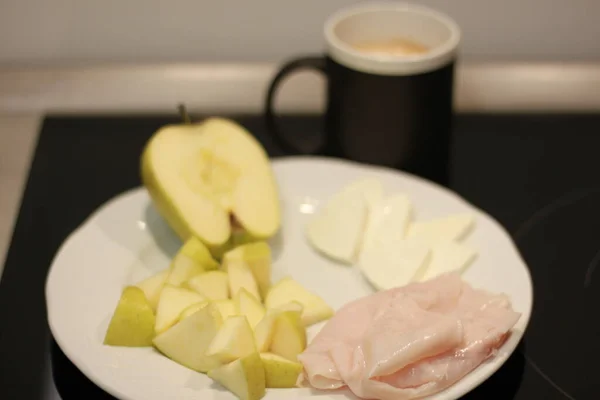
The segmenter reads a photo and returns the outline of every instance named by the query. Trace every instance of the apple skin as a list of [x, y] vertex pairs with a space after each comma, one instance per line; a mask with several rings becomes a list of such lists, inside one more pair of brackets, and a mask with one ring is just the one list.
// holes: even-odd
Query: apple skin
[[[268, 156], [258, 141], [244, 128], [231, 120], [220, 118], [209, 118], [201, 123], [164, 126], [153, 135], [144, 148], [141, 159], [141, 180], [148, 192], [156, 209], [181, 240], [185, 241], [192, 236], [197, 237], [207, 245], [217, 259], [230, 245], [232, 230], [229, 214], [233, 214], [241, 227], [254, 239], [268, 239], [278, 231], [281, 221], [281, 211], [278, 190], [270, 165]], [[161, 139], [175, 131], [194, 137], [203, 137], [200, 135], [209, 135], [213, 141], [226, 138], [231, 140], [232, 145], [224, 144], [226, 150], [236, 154], [244, 148], [243, 152], [256, 168], [244, 167], [245, 160], [236, 165], [243, 172], [231, 194], [231, 209], [207, 214], [212, 215], [210, 223], [211, 229], [202, 228], [203, 232], [196, 231], [200, 226], [196, 220], [195, 225], [190, 222], [184, 210], [177, 206], [178, 204], [160, 180], [155, 166], [152, 160], [160, 146]], [[253, 212], [257, 207], [261, 209], [260, 213]], [[229, 160], [237, 160], [229, 153]]]
[[183, 216], [178, 209], [174, 207], [174, 203], [167, 192], [161, 190], [155, 174], [154, 170], [150, 164], [151, 159], [149, 155], [151, 140], [146, 146], [143, 151], [141, 159], [141, 179], [143, 184], [152, 200], [153, 204], [157, 211], [166, 221], [171, 228], [184, 243], [193, 235]]

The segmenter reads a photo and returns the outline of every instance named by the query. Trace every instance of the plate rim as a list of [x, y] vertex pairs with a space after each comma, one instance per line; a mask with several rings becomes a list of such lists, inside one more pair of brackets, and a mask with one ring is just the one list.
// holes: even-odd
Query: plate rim
[[[290, 156], [274, 157], [270, 159], [273, 171], [275, 165], [312, 162], [326, 163], [334, 165], [345, 165], [349, 167], [363, 169], [367, 172], [377, 171], [398, 174], [415, 181], [422, 185], [429, 186], [452, 197], [486, 218], [494, 224], [495, 228], [508, 238], [511, 246], [523, 267], [527, 281], [528, 294], [530, 299], [528, 309], [520, 311], [523, 319], [523, 329], [519, 331], [519, 336], [513, 347], [508, 351], [505, 359], [493, 365], [488, 374], [484, 376], [475, 384], [458, 393], [459, 398], [465, 395], [486, 381], [500, 369], [515, 351], [523, 339], [530, 323], [535, 299], [534, 287], [531, 272], [512, 236], [504, 226], [493, 216], [471, 203], [459, 194], [440, 184], [411, 173], [389, 167], [363, 163], [351, 160], [331, 157], [308, 155]], [[69, 351], [69, 347], [57, 333], [57, 329], [53, 323], [50, 291], [52, 278], [56, 263], [63, 252], [67, 249], [71, 241], [99, 215], [116, 203], [146, 190], [141, 185], [124, 191], [110, 198], [99, 206], [72, 231], [67, 235], [58, 248], [48, 268], [44, 286], [44, 291], [47, 321], [52, 337], [60, 349], [73, 365], [85, 375], [92, 383], [111, 395], [123, 400], [140, 400], [113, 388], [95, 375], [92, 366], [88, 368], [87, 363], [79, 358], [75, 351]]]

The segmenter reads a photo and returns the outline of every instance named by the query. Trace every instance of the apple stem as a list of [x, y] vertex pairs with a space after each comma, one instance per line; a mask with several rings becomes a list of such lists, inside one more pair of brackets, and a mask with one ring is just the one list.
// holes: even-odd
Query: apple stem
[[182, 120], [184, 124], [191, 124], [191, 120], [186, 108], [185, 104], [182, 103], [178, 105], [178, 110]]

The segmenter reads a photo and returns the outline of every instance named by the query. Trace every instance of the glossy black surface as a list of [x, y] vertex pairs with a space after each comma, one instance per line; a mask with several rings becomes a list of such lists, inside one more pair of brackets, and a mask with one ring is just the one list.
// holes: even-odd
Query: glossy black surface
[[[517, 351], [497, 373], [465, 398], [472, 399], [600, 399], [599, 381], [596, 377], [600, 332], [597, 310], [600, 303], [600, 277], [597, 265], [600, 261], [600, 210], [600, 160], [597, 156], [600, 145], [600, 116], [504, 116], [464, 115], [457, 119], [452, 150], [451, 187], [475, 204], [493, 215], [512, 233], [531, 270], [535, 287], [534, 312], [529, 329]], [[44, 284], [48, 267], [60, 243], [96, 208], [115, 195], [139, 185], [138, 158], [145, 141], [162, 124], [177, 120], [173, 117], [55, 117], [46, 119], [39, 140], [0, 287], [0, 399], [58, 399], [54, 385], [65, 400], [110, 398], [82, 375], [64, 356], [50, 338], [45, 315]], [[284, 118], [286, 129], [304, 133], [304, 146], [311, 147], [318, 139], [319, 117]], [[254, 132], [273, 157], [283, 154], [268, 137], [261, 117], [241, 117], [240, 121]]]

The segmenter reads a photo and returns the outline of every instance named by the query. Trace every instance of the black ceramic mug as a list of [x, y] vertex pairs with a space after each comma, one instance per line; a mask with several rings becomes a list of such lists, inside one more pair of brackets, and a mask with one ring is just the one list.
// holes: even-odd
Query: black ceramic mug
[[278, 127], [274, 113], [274, 99], [279, 85], [288, 74], [303, 69], [315, 69], [327, 76], [328, 88], [324, 146], [317, 153], [367, 163], [398, 168], [446, 184], [448, 178], [449, 148], [453, 110], [454, 66], [460, 41], [460, 29], [452, 19], [430, 8], [407, 4], [388, 3], [360, 5], [341, 10], [330, 17], [325, 25], [325, 36], [327, 43], [327, 55], [299, 58], [284, 65], [274, 78], [268, 91], [265, 114], [267, 126], [284, 150], [296, 154], [300, 152]]

